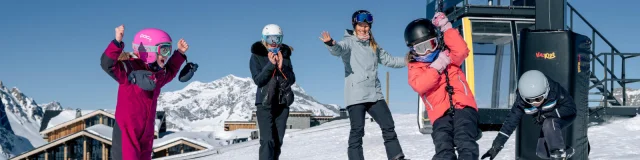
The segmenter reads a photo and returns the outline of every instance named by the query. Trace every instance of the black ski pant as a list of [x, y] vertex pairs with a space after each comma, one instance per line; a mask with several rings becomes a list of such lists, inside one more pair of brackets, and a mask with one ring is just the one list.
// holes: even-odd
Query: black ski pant
[[[433, 131], [431, 134], [436, 152], [432, 159], [435, 160], [454, 160], [458, 159], [465, 160], [479, 160], [479, 148], [476, 139], [478, 135], [478, 113], [474, 108], [466, 107], [463, 109], [456, 109], [453, 117], [449, 115], [444, 115], [433, 122]], [[455, 150], [457, 150], [458, 154], [457, 159], [456, 157]]]
[[543, 137], [549, 149], [549, 151], [551, 151], [559, 149], [565, 149], [566, 147], [564, 138], [562, 130], [571, 125], [574, 119], [575, 119], [575, 115], [574, 117], [564, 119], [552, 117], [553, 118], [546, 118], [543, 123], [542, 126], [540, 137], [542, 138]]
[[112, 144], [110, 152], [111, 152], [112, 159], [122, 159], [122, 147], [121, 143], [122, 139], [121, 133], [122, 135], [120, 128], [117, 123], [114, 123], [114, 124], [112, 132]]
[[395, 131], [394, 121], [388, 106], [384, 100], [378, 100], [380, 101], [352, 105], [348, 106], [347, 109], [349, 113], [350, 125], [351, 126], [348, 143], [348, 160], [364, 160], [362, 144], [363, 144], [362, 138], [365, 134], [364, 130], [365, 122], [365, 114], [368, 112], [371, 117], [378, 123], [381, 129], [387, 156], [387, 158], [391, 160], [400, 158], [404, 158], [404, 154], [397, 138], [397, 135]]
[[256, 113], [257, 119], [260, 138], [259, 160], [278, 160], [281, 153], [281, 147], [283, 143], [283, 140], [287, 126], [287, 120], [289, 116], [289, 108], [285, 105], [277, 105], [272, 105], [267, 106], [263, 105], [257, 105], [257, 109]]

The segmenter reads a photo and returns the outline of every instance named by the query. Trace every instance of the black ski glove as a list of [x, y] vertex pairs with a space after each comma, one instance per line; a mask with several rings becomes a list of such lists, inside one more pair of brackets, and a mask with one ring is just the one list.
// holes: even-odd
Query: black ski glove
[[180, 72], [179, 77], [179, 81], [182, 82], [186, 82], [190, 80], [194, 74], [195, 71], [197, 70], [198, 66], [196, 63], [188, 62], [185, 66]]
[[482, 155], [481, 159], [486, 159], [484, 158], [490, 157], [490, 160], [493, 160], [497, 155], [503, 148], [504, 145], [508, 139], [508, 137], [500, 134], [498, 134], [498, 135], [494, 141], [493, 142], [492, 146], [486, 153]]
[[128, 75], [128, 79], [130, 83], [138, 85], [141, 89], [148, 91], [152, 91], [155, 89], [156, 85], [155, 86], [155, 81], [150, 78], [151, 77], [153, 73], [151, 71], [145, 70], [135, 70], [137, 71], [133, 71]]
[[482, 159], [486, 159], [484, 158], [490, 157], [490, 160], [493, 160], [502, 148], [503, 147], [497, 146], [492, 146], [491, 149], [488, 150], [481, 158]]

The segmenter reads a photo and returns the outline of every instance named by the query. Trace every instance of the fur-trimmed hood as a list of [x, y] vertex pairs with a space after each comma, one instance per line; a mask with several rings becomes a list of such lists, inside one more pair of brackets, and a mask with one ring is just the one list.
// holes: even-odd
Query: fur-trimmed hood
[[[267, 48], [263, 45], [261, 41], [258, 41], [254, 43], [251, 48], [251, 53], [260, 56], [267, 56], [268, 52]], [[282, 44], [281, 51], [282, 55], [283, 53], [283, 58], [288, 58], [291, 56], [293, 49], [293, 48], [285, 44]]]

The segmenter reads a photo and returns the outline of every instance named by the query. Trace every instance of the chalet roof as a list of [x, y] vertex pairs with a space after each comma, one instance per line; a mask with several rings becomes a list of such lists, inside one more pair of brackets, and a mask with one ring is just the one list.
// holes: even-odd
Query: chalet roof
[[[110, 110], [101, 109], [97, 110], [81, 110], [82, 117], [76, 118], [76, 110], [61, 110], [63, 111], [48, 110], [45, 112], [45, 116], [41, 125], [40, 133], [43, 134], [50, 132], [58, 128], [89, 118], [98, 114], [102, 114], [111, 118], [115, 118], [115, 110]], [[158, 117], [165, 115], [164, 111], [157, 111], [156, 113], [157, 115], [154, 128], [155, 131], [159, 131], [161, 124]]]
[[82, 112], [82, 116], [78, 118], [75, 117], [76, 110], [63, 110], [59, 115], [54, 117], [50, 119], [47, 128], [42, 131], [40, 131], [41, 134], [45, 134], [61, 127], [64, 126], [75, 123], [99, 114], [102, 114], [112, 118], [115, 118], [113, 113], [103, 110], [97, 110], [93, 111], [91, 110], [87, 110], [87, 112]]
[[255, 124], [255, 121], [224, 121], [224, 124], [243, 124], [248, 123]]
[[333, 116], [313, 116], [310, 118], [314, 119], [312, 118], [323, 119], [331, 119], [335, 117]]
[[111, 145], [111, 139], [105, 139], [105, 138], [90, 132], [84, 130], [79, 132], [78, 132], [58, 139], [46, 144], [33, 149], [29, 151], [23, 153], [12, 158], [10, 159], [24, 159], [29, 156], [33, 154], [38, 153], [52, 147], [62, 144], [67, 141], [69, 141], [81, 136], [86, 136], [96, 140], [101, 141], [110, 145]]
[[[174, 133], [168, 134], [158, 139], [154, 139], [153, 148], [161, 147], [174, 142], [181, 140], [187, 141], [194, 144], [198, 145], [206, 149], [210, 149], [213, 148], [212, 144], [207, 144], [216, 142], [202, 142], [201, 138], [204, 133], [196, 132], [178, 132]], [[102, 124], [99, 124], [85, 129], [86, 131], [106, 139], [112, 142], [112, 136], [113, 128]]]
[[[113, 128], [102, 124], [98, 124], [93, 126], [89, 127], [82, 131], [69, 135], [63, 137], [55, 140], [51, 142], [28, 151], [16, 156], [10, 159], [24, 159], [27, 157], [63, 143], [81, 136], [86, 136], [103, 142], [111, 146]], [[213, 149], [216, 142], [213, 140], [208, 141], [201, 138], [207, 134], [199, 132], [179, 132], [177, 133], [169, 134], [159, 139], [155, 139], [153, 147], [155, 149], [153, 150], [171, 147], [168, 145], [185, 143], [199, 147], [203, 149]]]

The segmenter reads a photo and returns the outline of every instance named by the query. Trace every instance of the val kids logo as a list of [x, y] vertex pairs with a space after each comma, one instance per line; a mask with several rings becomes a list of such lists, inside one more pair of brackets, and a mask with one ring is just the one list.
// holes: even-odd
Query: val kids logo
[[139, 38], [143, 38], [149, 40], [147, 41], [152, 41], [152, 38], [150, 36], [143, 34], [142, 33], [139, 37]]
[[578, 61], [577, 59], [578, 69], [578, 73], [582, 72], [581, 71], [581, 55], [578, 55]]
[[536, 58], [550, 59], [555, 59], [556, 57], [556, 56], [555, 52], [547, 53], [540, 52], [536, 52]]

